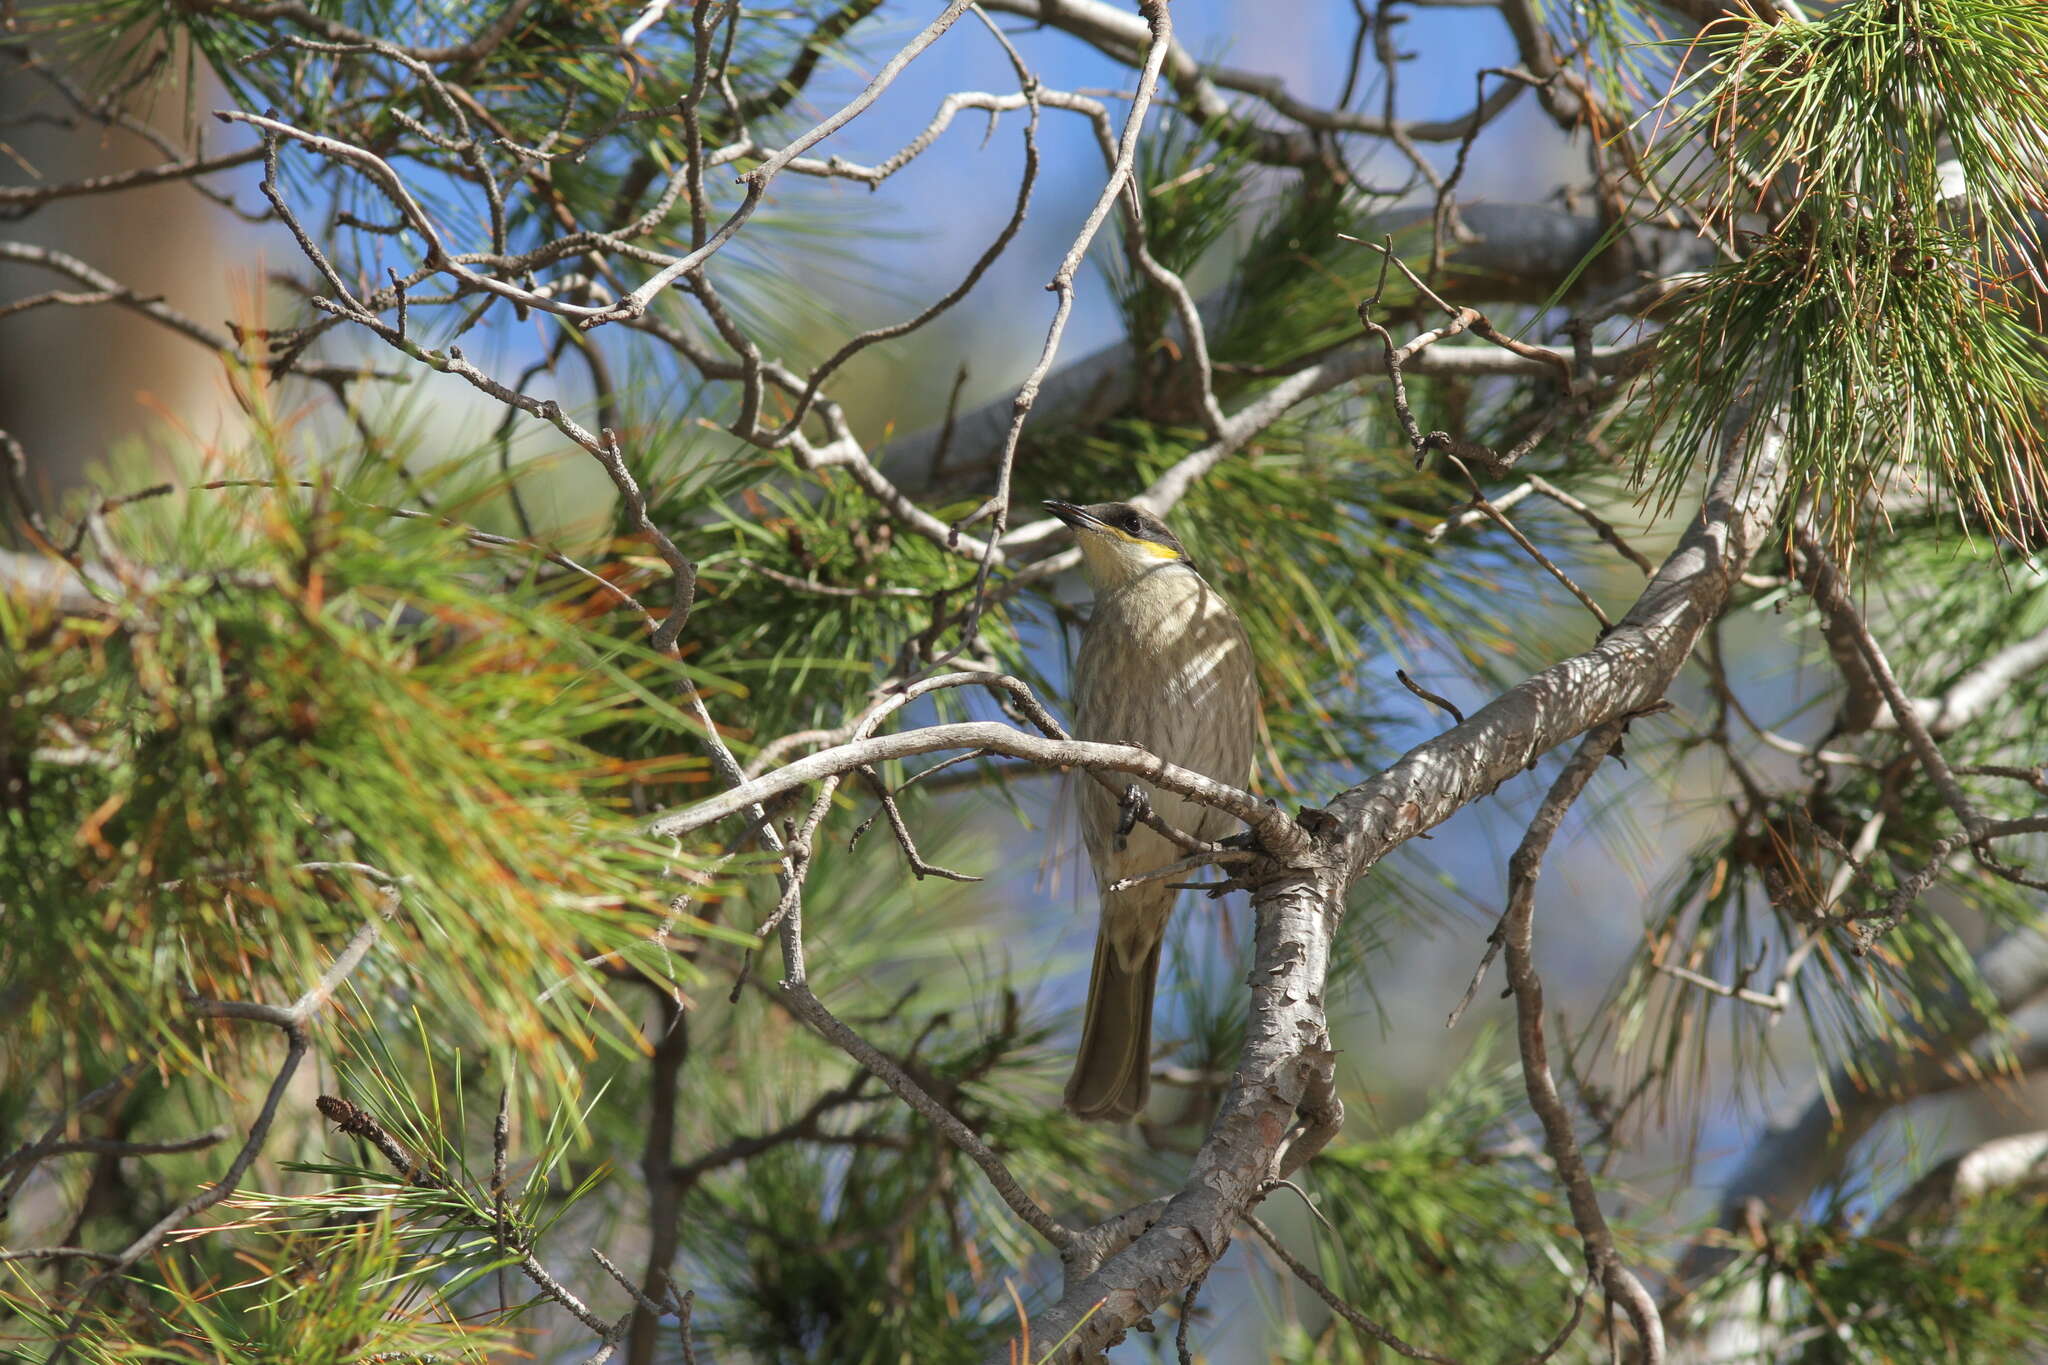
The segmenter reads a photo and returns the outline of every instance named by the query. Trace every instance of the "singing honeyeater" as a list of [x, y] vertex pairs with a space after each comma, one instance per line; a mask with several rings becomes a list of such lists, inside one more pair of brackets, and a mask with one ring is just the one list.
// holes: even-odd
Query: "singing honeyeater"
[[[1125, 502], [1081, 506], [1050, 500], [1045, 506], [1075, 531], [1095, 601], [1075, 665], [1073, 690], [1076, 732], [1081, 739], [1136, 744], [1174, 764], [1236, 787], [1247, 785], [1259, 705], [1252, 653], [1245, 630], [1226, 601], [1206, 582], [1177, 538], [1155, 515]], [[1065, 1096], [1068, 1108], [1084, 1117], [1124, 1120], [1140, 1113], [1149, 1093], [1151, 1016], [1163, 934], [1176, 894], [1177, 875], [1111, 891], [1117, 880], [1159, 869], [1185, 856], [1184, 849], [1143, 823], [1119, 837], [1124, 779], [1114, 776], [1114, 789], [1083, 773], [1077, 783], [1083, 840], [1101, 890], [1100, 918], [1080, 1047]], [[1214, 809], [1138, 782], [1154, 813], [1170, 826], [1195, 837], [1213, 839], [1229, 834], [1233, 819]]]

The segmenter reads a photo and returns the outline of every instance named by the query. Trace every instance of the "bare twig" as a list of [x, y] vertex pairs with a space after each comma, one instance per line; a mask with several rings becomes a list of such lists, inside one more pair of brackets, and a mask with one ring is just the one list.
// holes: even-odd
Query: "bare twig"
[[1455, 1365], [1451, 1358], [1409, 1343], [1338, 1295], [1324, 1279], [1290, 1252], [1272, 1231], [1253, 1214], [1244, 1213], [1240, 1220], [1254, 1232], [1279, 1261], [1334, 1312], [1366, 1337], [1409, 1359], [1432, 1362], [1436, 1365]]
[[[1450, 533], [1489, 518], [1489, 513], [1474, 505], [1468, 504], [1430, 529], [1423, 537], [1426, 543], [1437, 543]], [[1525, 479], [1521, 484], [1490, 500], [1494, 508], [1502, 510], [1510, 508], [1534, 494], [1536, 490], [1532, 481]]]
[[1152, 785], [1232, 814], [1253, 828], [1268, 855], [1284, 859], [1309, 856], [1306, 838], [1292, 820], [1249, 794], [1164, 761], [1134, 746], [1044, 739], [995, 722], [959, 722], [858, 740], [815, 753], [679, 812], [656, 819], [648, 829], [655, 837], [673, 837], [702, 827], [814, 780], [837, 778], [862, 766], [948, 749], [974, 748], [1050, 766], [1069, 766], [1132, 774]]
[[[855, 355], [872, 345], [917, 331], [948, 311], [973, 289], [1015, 238], [1024, 221], [1038, 178], [1040, 163], [1038, 139], [1041, 85], [998, 31], [993, 30], [1015, 63], [1028, 116], [1023, 135], [1024, 162], [1012, 211], [1002, 228], [956, 285], [912, 317], [891, 325], [871, 329], [850, 338], [812, 371], [788, 418], [779, 429], [765, 434], [762, 444], [772, 447], [783, 443], [799, 429], [825, 381]], [[950, 95], [939, 117], [950, 122], [952, 109], [967, 107], [967, 99]], [[836, 157], [826, 168], [826, 174], [848, 174]], [[878, 171], [868, 183], [878, 184], [887, 174]], [[977, 518], [972, 515], [960, 524], [969, 525]]]
[[651, 300], [674, 281], [699, 266], [734, 237], [756, 211], [770, 182], [792, 161], [866, 110], [912, 61], [941, 36], [966, 10], [971, 0], [950, 0], [945, 9], [878, 70], [873, 78], [853, 100], [797, 138], [740, 178], [746, 189], [741, 203], [718, 229], [691, 252], [664, 265], [655, 275], [616, 303], [607, 307], [574, 310], [584, 328], [643, 314]]
[[[198, 322], [166, 304], [160, 298], [141, 295], [68, 252], [31, 243], [0, 240], [0, 260], [36, 266], [66, 275], [93, 290], [88, 296], [55, 293], [38, 296], [47, 302], [77, 306], [104, 303], [126, 308], [226, 356], [242, 356], [234, 338]], [[392, 377], [361, 366], [324, 365], [301, 367], [297, 372], [307, 379], [343, 381], [361, 378], [386, 379]]]
[[1073, 1244], [1075, 1234], [1034, 1199], [986, 1142], [955, 1115], [917, 1085], [904, 1070], [833, 1014], [809, 989], [803, 958], [800, 910], [785, 915], [781, 925], [785, 967], [782, 994], [790, 1009], [836, 1046], [853, 1057], [939, 1130], [944, 1137], [979, 1167], [997, 1193], [1017, 1217], [1063, 1253]]
[[1556, 779], [1511, 860], [1509, 903], [1499, 931], [1517, 1011], [1517, 1034], [1526, 1093], [1543, 1126], [1547, 1150], [1554, 1161], [1584, 1247], [1588, 1272], [1631, 1319], [1647, 1365], [1658, 1365], [1664, 1358], [1664, 1327], [1655, 1302], [1618, 1255], [1582, 1155], [1571, 1115], [1565, 1108], [1550, 1071], [1543, 1031], [1543, 990], [1532, 956], [1534, 888], [1545, 853], [1564, 816], [1621, 737], [1626, 717], [1603, 724], [1590, 733]]
[[154, 166], [99, 175], [73, 181], [0, 188], [0, 221], [17, 219], [50, 202], [68, 198], [105, 194], [162, 183], [169, 180], [197, 178], [249, 164], [261, 158], [261, 148], [252, 148], [216, 156], [196, 156]]
[[[1349, 133], [1419, 142], [1457, 142], [1475, 126], [1488, 124], [1512, 105], [1526, 87], [1521, 82], [1506, 83], [1476, 109], [1451, 119], [1400, 121], [1343, 108], [1321, 108], [1295, 98], [1281, 78], [1202, 63], [1178, 43], [1169, 48], [1164, 73], [1195, 123], [1220, 123], [1245, 140], [1255, 158], [1270, 164], [1322, 168], [1327, 162], [1317, 142], [1320, 136]], [[987, 8], [1020, 15], [1073, 34], [1122, 63], [1137, 66], [1149, 32], [1141, 17], [1103, 0], [987, 0]], [[1222, 91], [1252, 95], [1297, 128], [1273, 129], [1231, 105]]]
[[19, 1147], [0, 1160], [0, 1172], [6, 1172], [22, 1162], [35, 1163], [54, 1156], [83, 1153], [121, 1157], [168, 1154], [199, 1150], [218, 1144], [229, 1136], [227, 1129], [216, 1128], [191, 1137], [176, 1139], [129, 1141], [94, 1138], [76, 1138], [42, 1142]]
[[1817, 539], [1803, 528], [1796, 535], [1799, 551], [1817, 566], [1813, 581], [1814, 600], [1825, 614], [1852, 635], [1876, 684], [1926, 775], [1967, 832], [1974, 838], [1986, 823], [1965, 794], [1913, 703], [1905, 696], [1885, 656], [1851, 602], [1845, 583]]
[[1194, 1314], [1197, 1296], [1207, 1277], [1206, 1271], [1190, 1282], [1181, 1302], [1175, 1340], [1176, 1353], [1178, 1365], [1194, 1365], [1194, 1358], [1191, 1352], [1188, 1337]]
[[[1647, 576], [1654, 572], [1654, 564], [1625, 540], [1616, 529], [1580, 499], [1537, 475], [1531, 474], [1526, 479], [1527, 486], [1578, 515], [1601, 539], [1634, 564]], [[1497, 499], [1494, 506], [1501, 506]]]
[[[990, 497], [958, 524], [964, 528], [986, 517], [992, 518], [988, 543], [977, 568], [973, 593], [961, 626], [957, 651], [972, 647], [987, 599], [986, 590], [999, 543], [1008, 525], [1013, 470], [1023, 428], [1055, 359], [1075, 300], [1075, 277], [1102, 222], [1130, 185], [1138, 138], [1171, 41], [1171, 21], [1167, 0], [1138, 0], [1150, 33], [1139, 81], [1108, 178], [1047, 287], [1056, 295], [1055, 311], [1038, 358], [1013, 399], [1011, 418], [997, 462], [997, 487]], [[1134, 195], [1128, 198], [1133, 223], [1140, 211]]]
[[1449, 713], [1456, 724], [1462, 724], [1465, 718], [1461, 710], [1446, 699], [1421, 687], [1402, 669], [1396, 668], [1395, 675], [1398, 681], [1411, 693]]
[[1448, 1015], [1445, 1026], [1447, 1030], [1455, 1028], [1475, 997], [1487, 973], [1500, 953], [1503, 944], [1501, 927], [1498, 923], [1486, 940], [1487, 946], [1462, 995]]
[[[970, 883], [984, 880], [978, 876], [956, 872], [926, 861], [919, 852], [895, 799], [895, 795], [872, 766], [863, 765], [859, 771], [869, 782], [879, 801], [883, 812], [915, 878], [921, 880], [927, 876], [935, 876], [945, 880]], [[849, 839], [849, 848], [869, 826], [871, 820], [859, 827]]]
[[1757, 1006], [1775, 1013], [1782, 1012], [1788, 1002], [1775, 994], [1763, 994], [1738, 985], [1724, 983], [1681, 966], [1656, 960], [1651, 965], [1659, 972], [1721, 996]]
[[1211, 852], [1199, 852], [1161, 867], [1118, 879], [1108, 884], [1104, 889], [1108, 891], [1122, 891], [1138, 885], [1171, 877], [1221, 863], [1248, 861], [1256, 856], [1248, 851], [1224, 849]]
[[[1877, 915], [1859, 919], [1856, 927], [1859, 940], [1865, 948], [1889, 930], [1935, 882], [1953, 854], [1966, 847], [1977, 848], [1980, 858], [1985, 856], [1985, 845], [1996, 839], [2048, 833], [2048, 816], [1996, 822], [1979, 821], [1974, 828], [1936, 840], [1931, 847], [1926, 863], [1914, 873], [1904, 878]], [[1993, 871], [2005, 876], [2001, 869], [1993, 867]]]
[[679, 1188], [686, 1190], [712, 1171], [745, 1161], [758, 1154], [792, 1142], [820, 1139], [824, 1134], [823, 1119], [838, 1110], [855, 1104], [871, 1102], [874, 1097], [867, 1092], [870, 1076], [864, 1072], [857, 1072], [846, 1083], [821, 1093], [794, 1118], [777, 1128], [764, 1133], [735, 1138], [674, 1168], [674, 1179]]
[[0, 1187], [0, 1217], [4, 1217], [15, 1195], [33, 1172], [36, 1160], [23, 1157], [28, 1149], [53, 1145], [73, 1118], [88, 1111], [124, 1090], [136, 1080], [155, 1060], [155, 1050], [148, 1050], [128, 1062], [112, 1077], [72, 1104], [52, 1121], [37, 1141], [15, 1149], [0, 1165], [0, 1169], [12, 1169], [13, 1173], [5, 1185]]
[[[1930, 734], [1936, 737], [1948, 735], [1979, 717], [2017, 682], [2034, 675], [2048, 664], [2048, 630], [2001, 649], [1971, 668], [1938, 697], [1912, 699], [1911, 708], [1924, 722]], [[1897, 727], [1898, 722], [1889, 708], [1878, 711], [1869, 728], [1881, 730]]]
[[1603, 631], [1612, 629], [1613, 621], [1596, 601], [1546, 555], [1497, 507], [1486, 499], [1477, 481], [1459, 456], [1447, 449], [1443, 452], [1472, 488], [1474, 505], [1510, 535], [1523, 550], [1588, 609], [1600, 624]]

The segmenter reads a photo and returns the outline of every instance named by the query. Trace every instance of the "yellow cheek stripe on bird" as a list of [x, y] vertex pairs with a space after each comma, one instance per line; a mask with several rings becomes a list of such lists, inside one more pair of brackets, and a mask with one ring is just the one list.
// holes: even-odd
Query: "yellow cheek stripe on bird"
[[1157, 559], [1173, 561], [1182, 559], [1183, 555], [1172, 547], [1153, 541], [1134, 536], [1114, 526], [1105, 525], [1104, 529], [1110, 532], [1122, 541], [1138, 547]]

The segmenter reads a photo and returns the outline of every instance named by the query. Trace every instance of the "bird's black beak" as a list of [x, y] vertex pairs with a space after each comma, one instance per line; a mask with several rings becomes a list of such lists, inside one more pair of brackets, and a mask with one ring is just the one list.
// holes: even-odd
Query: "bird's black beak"
[[1099, 520], [1081, 506], [1058, 500], [1047, 500], [1042, 504], [1053, 516], [1076, 530], [1095, 529], [1100, 525]]

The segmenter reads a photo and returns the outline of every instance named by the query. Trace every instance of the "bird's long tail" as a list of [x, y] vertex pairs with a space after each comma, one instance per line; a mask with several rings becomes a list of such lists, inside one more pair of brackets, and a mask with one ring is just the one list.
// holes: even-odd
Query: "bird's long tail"
[[1148, 1099], [1152, 1013], [1161, 953], [1161, 939], [1155, 938], [1148, 954], [1135, 972], [1125, 970], [1106, 932], [1098, 931], [1079, 1051], [1064, 1095], [1067, 1108], [1083, 1118], [1119, 1121], [1133, 1118], [1143, 1110]]

